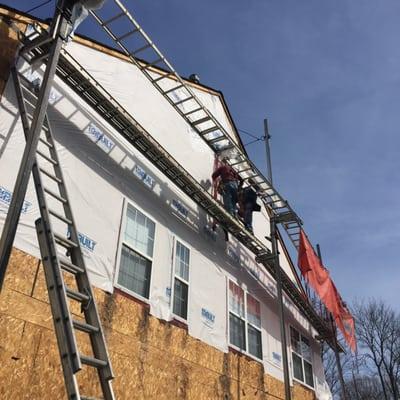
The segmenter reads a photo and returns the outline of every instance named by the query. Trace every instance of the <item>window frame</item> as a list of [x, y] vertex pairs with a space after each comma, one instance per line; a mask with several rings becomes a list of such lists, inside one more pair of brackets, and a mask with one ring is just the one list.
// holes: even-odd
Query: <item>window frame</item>
[[[228, 277], [227, 292], [227, 335], [228, 345], [235, 350], [259, 362], [264, 362], [263, 351], [264, 347], [263, 346], [261, 308], [261, 303], [258, 298], [244, 289], [233, 280]], [[239, 347], [231, 343], [230, 338], [230, 315], [231, 313], [237, 318], [245, 322], [245, 341], [246, 349], [242, 349]], [[229, 283], [232, 282], [236, 286], [243, 290], [244, 296], [244, 307], [245, 319], [238, 314], [230, 309], [230, 292]], [[261, 346], [261, 359], [249, 352], [248, 325], [260, 332]], [[255, 300], [259, 303], [260, 307], [260, 327], [259, 327], [248, 321], [247, 302], [247, 295], [251, 296]]]
[[[303, 335], [301, 331], [293, 326], [294, 325], [289, 325], [289, 333], [290, 353], [291, 357], [290, 360], [292, 368], [291, 367], [292, 376], [292, 380], [301, 384], [305, 386], [311, 390], [315, 391], [315, 385], [314, 362], [313, 352], [311, 344], [311, 339], [305, 335]], [[291, 331], [292, 329], [298, 333], [300, 341], [300, 347], [303, 340], [303, 338], [307, 340], [309, 344], [311, 360], [309, 361], [301, 354], [298, 353], [293, 347], [291, 337]], [[294, 376], [294, 372], [293, 353], [298, 356], [301, 360], [302, 371], [303, 377], [303, 381]], [[306, 378], [304, 364], [306, 362], [311, 365], [313, 383], [313, 387], [306, 382]]]
[[[136, 298], [142, 302], [150, 304], [152, 282], [154, 257], [154, 251], [156, 239], [157, 227], [157, 221], [150, 215], [130, 199], [124, 198], [120, 227], [117, 250], [116, 264], [114, 278], [114, 286], [129, 295]], [[121, 264], [122, 252], [123, 246], [127, 247], [131, 251], [151, 262], [151, 267], [149, 283], [149, 297], [147, 298], [127, 288], [119, 283], [118, 280]], [[133, 248], [133, 246], [125, 242], [124, 237], [127, 219], [127, 211], [129, 206], [133, 207], [147, 218], [154, 223], [154, 230], [153, 253], [151, 257], [146, 254], [144, 254], [139, 250]]]
[[[171, 277], [171, 291], [170, 302], [171, 312], [174, 318], [175, 319], [187, 325], [189, 319], [190, 301], [190, 291], [191, 271], [192, 249], [187, 243], [178, 237], [174, 235], [173, 246], [172, 262]], [[180, 316], [174, 312], [174, 304], [175, 282], [175, 278], [186, 284], [188, 288], [187, 301], [187, 314], [186, 319]], [[188, 277], [188, 281], [181, 277], [176, 274], [175, 265], [176, 259], [176, 255], [177, 241], [182, 245], [189, 250], [189, 256]]]

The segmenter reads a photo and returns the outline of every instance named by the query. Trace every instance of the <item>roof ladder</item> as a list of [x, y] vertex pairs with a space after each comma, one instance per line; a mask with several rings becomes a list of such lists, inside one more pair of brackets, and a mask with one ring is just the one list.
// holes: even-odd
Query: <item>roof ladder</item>
[[[265, 205], [269, 207], [271, 202], [267, 199], [272, 196], [278, 198], [277, 203], [286, 204], [282, 207], [272, 207], [272, 212], [276, 215], [291, 211], [299, 233], [302, 222], [295, 214], [287, 202], [283, 200], [279, 194], [251, 161], [245, 156], [243, 151], [223, 126], [202, 103], [191, 86], [179, 75], [172, 65], [162, 53], [127, 9], [120, 0], [109, 0], [107, 10], [89, 11], [94, 18], [111, 38], [119, 49], [127, 55], [133, 63], [137, 65], [154, 86], [186, 121], [197, 132], [213, 151], [218, 152], [225, 151], [229, 153], [230, 158], [229, 163], [233, 166], [245, 164], [245, 168], [238, 172], [242, 179], [255, 188], [260, 195], [265, 194], [267, 190], [272, 191], [273, 195], [268, 194], [265, 198], [261, 196]], [[116, 34], [122, 23], [129, 27], [126, 35]], [[134, 42], [125, 40], [133, 30], [138, 40]], [[298, 242], [293, 240], [291, 235], [288, 235], [295, 247], [298, 248]], [[153, 65], [162, 68], [163, 72], [151, 68]], [[140, 52], [143, 58], [139, 59], [135, 56]], [[261, 184], [268, 189], [258, 190]], [[185, 110], [182, 106], [187, 104], [190, 110]], [[258, 183], [248, 182], [258, 178]], [[119, 24], [112, 25], [117, 19]], [[203, 123], [208, 125], [201, 129]], [[238, 157], [244, 161], [237, 162]], [[172, 80], [174, 87], [170, 86]], [[103, 16], [106, 12], [107, 18]]]

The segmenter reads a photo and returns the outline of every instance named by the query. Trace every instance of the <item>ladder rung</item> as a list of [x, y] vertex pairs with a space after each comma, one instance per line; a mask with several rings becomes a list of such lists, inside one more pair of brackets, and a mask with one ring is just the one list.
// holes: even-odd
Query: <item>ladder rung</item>
[[157, 78], [152, 80], [153, 83], [157, 83], [157, 82], [170, 76], [173, 75], [173, 72], [169, 72], [171, 73], [168, 73]]
[[80, 399], [83, 400], [105, 400], [102, 398], [90, 397], [84, 396], [80, 396]]
[[134, 34], [140, 30], [137, 28], [124, 34], [116, 38], [117, 43], [118, 42], [133, 34]]
[[131, 53], [130, 54], [134, 56], [139, 53], [152, 46], [150, 45], [152, 44], [147, 44], [139, 48]]
[[247, 160], [241, 160], [239, 161], [238, 161], [229, 165], [233, 166], [237, 165], [247, 162]]
[[54, 233], [55, 240], [56, 242], [64, 247], [69, 248], [78, 248], [78, 244], [65, 237], [60, 235], [56, 233]]
[[53, 144], [52, 144], [48, 142], [42, 138], [39, 138], [39, 141], [47, 146], [47, 147], [52, 148], [54, 147]]
[[260, 175], [256, 174], [255, 174], [244, 178], [245, 180], [249, 180], [254, 178]]
[[168, 91], [163, 91], [163, 93], [164, 95], [174, 91], [183, 87], [184, 87], [186, 86], [182, 84], [177, 86], [167, 90]]
[[77, 291], [73, 290], [69, 288], [66, 288], [66, 293], [68, 297], [79, 302], [83, 303], [87, 303], [90, 301], [90, 297], [87, 295]]
[[102, 26], [106, 26], [112, 22], [120, 18], [125, 15], [126, 15], [125, 12], [121, 12], [121, 13], [114, 16], [105, 21], [104, 20], [101, 24]]
[[[48, 43], [53, 40], [53, 37], [47, 33], [45, 35], [41, 35], [30, 41], [29, 43], [22, 47], [23, 48], [19, 51], [23, 54], [31, 51], [36, 48]], [[37, 34], [35, 31], [33, 34]]]
[[194, 109], [185, 113], [184, 112], [184, 116], [187, 116], [196, 112], [203, 110], [203, 108], [201, 107]]
[[212, 140], [207, 140], [208, 144], [212, 144], [211, 145], [220, 141], [225, 140], [226, 140], [226, 137], [222, 135], [223, 136], [220, 136], [216, 138], [210, 139]]
[[60, 257], [59, 255], [59, 261], [61, 265], [62, 269], [73, 274], [82, 273], [84, 273], [84, 269], [72, 263], [63, 257]]
[[52, 174], [48, 171], [42, 168], [39, 168], [40, 172], [44, 174], [53, 180], [58, 183], [62, 183], [62, 180], [54, 175]]
[[54, 198], [63, 203], [67, 203], [67, 199], [64, 198], [57, 194], [51, 190], [45, 187], [44, 186], [44, 191], [50, 195]]
[[205, 117], [197, 120], [196, 120], [192, 122], [192, 125], [198, 125], [208, 121], [212, 119], [208, 116]]
[[143, 66], [142, 69], [147, 69], [157, 64], [161, 61], [163, 61], [166, 59], [163, 57], [161, 57], [157, 59], [152, 62], [146, 63], [147, 64]]
[[254, 169], [251, 167], [247, 168], [246, 168], [242, 170], [239, 170], [236, 172], [240, 173], [248, 171]]
[[186, 98], [175, 103], [172, 103], [176, 106], [179, 105], [194, 98], [193, 96], [190, 96]]
[[37, 149], [37, 154], [41, 156], [42, 158], [46, 159], [46, 160], [54, 165], [57, 165], [58, 164], [57, 161], [54, 160], [40, 151], [38, 150]]
[[83, 332], [89, 333], [97, 333], [101, 330], [99, 328], [82, 321], [74, 320], [72, 321], [74, 328]]
[[217, 126], [215, 126], [201, 131], [199, 131], [202, 136], [203, 136], [209, 133], [214, 131], [218, 131], [219, 129], [219, 127]]
[[45, 52], [45, 53], [37, 55], [31, 58], [29, 62], [32, 65], [36, 64], [43, 61], [45, 58], [49, 57], [49, 53]]
[[93, 357], [82, 355], [80, 355], [81, 362], [86, 365], [88, 365], [97, 368], [102, 368], [107, 366], [108, 364], [107, 362]]
[[72, 221], [66, 217], [55, 211], [51, 209], [48, 209], [49, 213], [55, 217], [69, 225], [72, 225]]

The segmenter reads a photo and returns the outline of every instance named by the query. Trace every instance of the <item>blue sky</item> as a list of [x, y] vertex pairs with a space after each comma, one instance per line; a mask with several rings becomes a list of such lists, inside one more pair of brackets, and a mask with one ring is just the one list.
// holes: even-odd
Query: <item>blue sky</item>
[[[202, 82], [223, 92], [237, 126], [258, 136], [263, 134], [263, 118], [269, 118], [275, 187], [286, 197], [305, 223], [305, 229], [313, 243], [321, 245], [324, 261], [344, 298], [349, 301], [357, 297], [379, 296], [399, 310], [400, 268], [397, 256], [400, 239], [400, 159], [398, 150], [400, 146], [400, 2], [392, 0], [375, 1], [357, 0], [246, 0], [195, 1], [191, 0], [133, 0], [123, 1], [183, 77], [195, 72], [199, 74]], [[261, 143], [247, 146], [250, 156], [265, 172], [265, 152]], [[100, 40], [106, 39], [86, 21], [78, 31]], [[42, 17], [51, 16], [53, 2], [34, 13]], [[41, 2], [20, 0], [18, 6], [23, 11]], [[242, 134], [243, 141], [247, 143], [252, 139]], [[3, 1], [14, 6], [14, 1]]]

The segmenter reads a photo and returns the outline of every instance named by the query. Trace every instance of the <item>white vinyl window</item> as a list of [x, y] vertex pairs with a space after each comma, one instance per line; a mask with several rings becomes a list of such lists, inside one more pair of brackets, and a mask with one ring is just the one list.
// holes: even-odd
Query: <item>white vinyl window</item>
[[246, 352], [259, 359], [262, 359], [261, 323], [260, 304], [256, 299], [246, 292], [233, 282], [229, 280], [229, 338], [230, 344]]
[[313, 373], [312, 360], [312, 352], [309, 340], [298, 332], [294, 327], [290, 327], [290, 332], [292, 355], [293, 370], [293, 374], [294, 378], [302, 382], [311, 387], [314, 387]]
[[120, 264], [118, 275], [118, 284], [123, 287], [147, 299], [149, 298], [154, 241], [155, 231], [155, 223], [129, 203], [126, 212], [125, 225], [122, 237]]
[[173, 313], [186, 321], [188, 312], [189, 277], [190, 257], [190, 250], [177, 239], [175, 243], [174, 268], [173, 297]]

